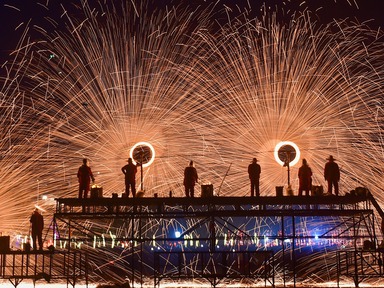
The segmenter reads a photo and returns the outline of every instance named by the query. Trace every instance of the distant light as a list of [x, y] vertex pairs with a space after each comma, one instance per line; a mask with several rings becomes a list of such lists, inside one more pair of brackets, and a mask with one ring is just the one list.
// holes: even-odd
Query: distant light
[[316, 235], [315, 236], [315, 240], [318, 240], [319, 237]]
[[182, 235], [181, 234], [179, 231], [175, 231], [175, 237], [178, 238]]
[[47, 200], [48, 198], [48, 196], [46, 195], [42, 195], [42, 200]]

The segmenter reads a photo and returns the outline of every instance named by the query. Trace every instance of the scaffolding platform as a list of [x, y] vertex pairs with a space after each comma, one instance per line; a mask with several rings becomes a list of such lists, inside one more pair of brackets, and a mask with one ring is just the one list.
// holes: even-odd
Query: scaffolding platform
[[0, 252], [0, 278], [4, 279], [8, 279], [13, 286], [16, 287], [24, 280], [32, 280], [34, 286], [36, 281], [40, 280], [44, 280], [49, 283], [52, 281], [65, 280], [67, 284], [67, 286], [72, 284], [73, 288], [80, 279], [88, 285], [87, 255], [79, 251], [54, 251], [44, 250], [30, 251], [10, 250], [5, 252]]
[[365, 211], [369, 200], [369, 196], [338, 196], [331, 195], [327, 196], [294, 196], [272, 197], [210, 197], [200, 198], [168, 197], [160, 198], [156, 197], [134, 198], [89, 198], [85, 199], [71, 198], [56, 198], [56, 211], [55, 215], [58, 217], [87, 217], [91, 215], [94, 217], [118, 214], [122, 216], [132, 213], [136, 214], [141, 213], [143, 217], [157, 217], [161, 215], [164, 217], [187, 216], [201, 216], [210, 215], [213, 210], [217, 216], [223, 215], [228, 216], [232, 215], [239, 216], [243, 214], [255, 216], [284, 215], [291, 215], [310, 216], [315, 214], [319, 216], [324, 215], [346, 215], [355, 214], [357, 210]]
[[[352, 272], [350, 261], [353, 257], [342, 254], [338, 247], [344, 247], [342, 252], [355, 253], [363, 249], [363, 243], [370, 241], [376, 248], [378, 244], [377, 234], [379, 230], [376, 215], [382, 216], [383, 212], [371, 194], [367, 193], [360, 195], [283, 196], [249, 197], [160, 197], [126, 198], [111, 197], [82, 199], [74, 198], [56, 198], [56, 210], [54, 217], [60, 241], [71, 243], [78, 241], [83, 245], [97, 250], [100, 245], [115, 247], [121, 245], [125, 254], [122, 264], [133, 287], [136, 280], [140, 283], [145, 282], [144, 277], [151, 278], [156, 288], [160, 286], [161, 280], [206, 279], [214, 288], [225, 279], [247, 279], [251, 281], [264, 281], [265, 286], [270, 285], [274, 288], [276, 275], [282, 280], [284, 287], [288, 282], [299, 283], [306, 280], [300, 276], [310, 267], [316, 267], [312, 262], [307, 268], [303, 263], [306, 256], [310, 257], [310, 252], [304, 252], [308, 246], [320, 250], [322, 244], [331, 255], [327, 261], [332, 262], [337, 271], [335, 280], [339, 281], [338, 275], [344, 275], [353, 279], [357, 288], [359, 282], [370, 277], [383, 277], [382, 268], [366, 277], [361, 276], [361, 271]], [[258, 265], [245, 268], [239, 264], [239, 258], [247, 258], [248, 264], [258, 258]], [[376, 258], [376, 262], [381, 264], [381, 258]]]

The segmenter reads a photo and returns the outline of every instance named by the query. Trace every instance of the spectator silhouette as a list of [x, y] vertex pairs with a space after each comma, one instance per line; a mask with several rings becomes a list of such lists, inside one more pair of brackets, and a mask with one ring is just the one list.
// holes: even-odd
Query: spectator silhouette
[[31, 228], [32, 232], [33, 250], [37, 251], [37, 245], [36, 240], [38, 241], [39, 249], [40, 250], [44, 249], [43, 248], [42, 233], [44, 226], [44, 222], [43, 217], [39, 212], [37, 208], [36, 208], [30, 218]]
[[92, 172], [90, 167], [88, 165], [88, 160], [84, 157], [82, 166], [79, 167], [77, 175], [79, 183], [79, 198], [86, 198], [88, 197], [88, 193], [90, 190], [90, 181], [94, 182], [96, 180], [95, 179]]
[[312, 172], [310, 167], [308, 166], [306, 158], [302, 160], [302, 165], [299, 169], [298, 173], [299, 183], [299, 189], [298, 196], [302, 196], [303, 191], [305, 191], [307, 197], [308, 196], [309, 196], [312, 185]]
[[328, 162], [325, 164], [324, 173], [324, 177], [327, 182], [328, 186], [328, 194], [332, 194], [332, 188], [334, 188], [335, 194], [337, 197], [339, 194], [339, 187], [338, 183], [340, 179], [340, 172], [339, 167], [332, 155], [331, 155], [327, 158]]
[[195, 169], [193, 161], [190, 161], [189, 166], [186, 167], [184, 171], [184, 179], [183, 183], [185, 187], [185, 191], [186, 197], [194, 197], [194, 187], [195, 185], [198, 181], [198, 176], [196, 168]]
[[248, 167], [248, 171], [251, 187], [251, 197], [254, 197], [256, 192], [256, 196], [258, 197], [260, 196], [259, 185], [259, 181], [261, 172], [261, 168], [259, 164], [257, 163], [257, 159], [255, 158], [254, 157], [251, 163]]
[[137, 166], [133, 164], [132, 158], [129, 158], [128, 160], [128, 164], [122, 167], [122, 171], [125, 176], [125, 192], [127, 197], [129, 197], [130, 190], [132, 190], [132, 196], [135, 197], [136, 195], [136, 180]]

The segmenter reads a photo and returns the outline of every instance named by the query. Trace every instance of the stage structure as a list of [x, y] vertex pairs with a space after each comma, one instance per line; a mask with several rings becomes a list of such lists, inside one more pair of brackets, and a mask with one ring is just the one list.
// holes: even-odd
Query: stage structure
[[25, 280], [32, 280], [34, 287], [37, 281], [55, 282], [66, 283], [68, 288], [70, 284], [73, 287], [81, 281], [87, 285], [88, 285], [88, 274], [87, 262], [88, 264], [87, 254], [80, 251], [54, 251], [54, 249], [39, 251], [26, 251], [5, 249], [5, 250], [0, 251], [0, 279], [6, 279], [15, 287], [16, 287]]
[[366, 189], [356, 189], [357, 193], [340, 196], [331, 195], [263, 197], [216, 197], [204, 192], [207, 197], [193, 198], [168, 197], [162, 198], [120, 198], [115, 195], [111, 198], [96, 198], [84, 199], [62, 198], [56, 199], [55, 227], [53, 235], [56, 246], [70, 250], [80, 249], [88, 254], [90, 263], [94, 263], [93, 271], [97, 274], [98, 266], [108, 269], [130, 282], [132, 286], [152, 283], [159, 288], [161, 281], [192, 279], [210, 283], [214, 287], [232, 280], [259, 284], [263, 282], [265, 286], [288, 286], [306, 282], [311, 275], [316, 274], [316, 281], [324, 281], [348, 279], [358, 286], [362, 281], [383, 276], [382, 255], [379, 248], [381, 233], [380, 225], [383, 214], [377, 202]]

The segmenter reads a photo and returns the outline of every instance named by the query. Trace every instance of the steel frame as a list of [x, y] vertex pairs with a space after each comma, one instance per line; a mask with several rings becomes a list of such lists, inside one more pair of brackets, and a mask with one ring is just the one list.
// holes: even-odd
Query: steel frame
[[[89, 247], [98, 239], [105, 239], [105, 235], [112, 230], [116, 231], [113, 237], [106, 240], [116, 243], [128, 243], [126, 250], [133, 287], [136, 279], [142, 284], [145, 267], [152, 266], [152, 275], [155, 285], [160, 285], [160, 281], [167, 278], [178, 279], [187, 278], [188, 274], [170, 273], [166, 268], [163, 274], [156, 265], [161, 257], [179, 255], [176, 261], [182, 267], [191, 267], [189, 262], [180, 262], [180, 259], [188, 259], [192, 253], [199, 263], [201, 255], [217, 255], [229, 259], [231, 254], [255, 253], [263, 251], [276, 255], [266, 244], [261, 248], [254, 243], [267, 239], [280, 247], [280, 257], [273, 256], [274, 267], [265, 279], [265, 285], [275, 286], [275, 273], [277, 265], [285, 287], [289, 278], [295, 284], [301, 281], [297, 276], [297, 267], [296, 250], [301, 249], [300, 242], [327, 241], [339, 240], [349, 244], [348, 251], [358, 251], [365, 240], [377, 244], [375, 214], [371, 207], [371, 195], [349, 196], [319, 196], [299, 197], [295, 196], [275, 197], [251, 197], [163, 198], [102, 198], [86, 199], [64, 198], [56, 199], [55, 228], [61, 231], [54, 231], [53, 235], [61, 235], [56, 240], [72, 242], [79, 241]], [[191, 273], [190, 277], [206, 279], [215, 287], [223, 278], [258, 279], [257, 273], [235, 273], [231, 274], [216, 273], [217, 267], [212, 265], [211, 271]], [[305, 231], [309, 219], [327, 223], [326, 227], [316, 236]], [[244, 240], [251, 244], [247, 248], [219, 247], [218, 243], [228, 242], [230, 237], [237, 243]], [[337, 262], [338, 274], [347, 269], [338, 255]], [[145, 256], [147, 246], [156, 247], [161, 251], [154, 250], [149, 258]], [[172, 236], [170, 231], [182, 227], [180, 236]], [[275, 223], [268, 233], [261, 227], [270, 225], [268, 221]], [[187, 240], [196, 247], [188, 249], [182, 244]], [[217, 265], [223, 266], [223, 262], [216, 261]], [[266, 259], [265, 263], [273, 263]], [[229, 271], [229, 267], [221, 271]], [[247, 223], [253, 228], [249, 229]]]

